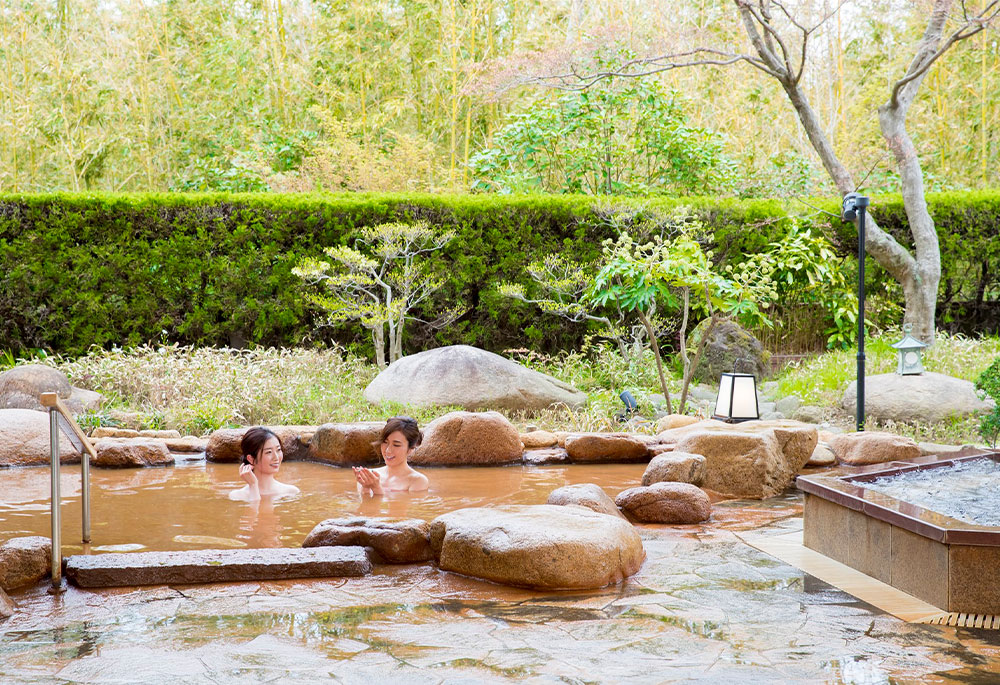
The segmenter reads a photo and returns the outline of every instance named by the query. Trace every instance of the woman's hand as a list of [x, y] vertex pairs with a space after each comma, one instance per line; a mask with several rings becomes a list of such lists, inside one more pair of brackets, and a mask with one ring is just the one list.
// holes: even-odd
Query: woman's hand
[[257, 485], [257, 478], [253, 471], [253, 466], [250, 464], [242, 464], [239, 469], [239, 477], [252, 488]]
[[370, 469], [363, 467], [353, 467], [357, 482], [363, 491], [371, 490], [372, 494], [377, 495], [383, 494], [381, 486], [381, 481], [379, 475]]

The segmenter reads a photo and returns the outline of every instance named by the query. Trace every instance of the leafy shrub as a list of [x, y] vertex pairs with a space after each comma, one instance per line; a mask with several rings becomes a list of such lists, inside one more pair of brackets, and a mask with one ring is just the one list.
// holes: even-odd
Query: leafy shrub
[[990, 413], [981, 418], [979, 430], [982, 437], [988, 442], [991, 447], [996, 448], [998, 436], [1000, 436], [1000, 356], [978, 377], [975, 385], [977, 390], [994, 400], [997, 404]]
[[647, 194], [651, 192], [691, 193], [722, 189], [733, 175], [732, 164], [723, 157], [720, 136], [689, 124], [681, 94], [650, 78], [603, 80], [591, 88], [541, 98], [508, 117], [508, 122], [493, 135], [490, 146], [469, 160], [474, 176], [473, 189], [505, 192], [552, 192], [621, 195]]

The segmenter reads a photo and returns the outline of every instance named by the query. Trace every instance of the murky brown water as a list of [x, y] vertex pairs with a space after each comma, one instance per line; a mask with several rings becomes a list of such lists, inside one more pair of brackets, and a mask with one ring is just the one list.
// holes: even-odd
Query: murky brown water
[[[511, 503], [543, 504], [553, 489], [571, 483], [598, 482], [611, 496], [640, 482], [644, 464], [426, 469], [432, 485], [427, 493], [396, 493], [362, 502], [356, 492], [352, 470], [296, 461], [284, 464], [278, 480], [298, 486], [302, 493], [294, 498], [255, 505], [228, 500], [228, 492], [242, 486], [235, 465], [193, 462], [169, 468], [114, 470], [91, 469], [92, 543], [87, 551], [80, 542], [80, 467], [63, 467], [61, 480], [64, 553], [250, 547], [298, 546], [316, 524], [326, 518], [360, 514], [430, 519], [461, 507]], [[50, 481], [47, 467], [0, 470], [0, 543], [18, 535], [50, 535], [49, 497]]]

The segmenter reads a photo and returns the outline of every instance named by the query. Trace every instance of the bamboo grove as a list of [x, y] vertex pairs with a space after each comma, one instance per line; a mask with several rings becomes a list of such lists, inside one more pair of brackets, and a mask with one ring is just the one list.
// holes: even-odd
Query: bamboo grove
[[[482, 87], [476, 76], [483, 68], [526, 54], [554, 57], [603, 39], [639, 54], [658, 50], [674, 36], [693, 34], [738, 44], [742, 37], [727, 0], [248, 0], [237, 2], [210, 0], [110, 0], [98, 3], [75, 0], [0, 0], [0, 191], [333, 190], [466, 190], [472, 187], [469, 162], [515, 114], [538, 100], [558, 97], [552, 90], [524, 87], [502, 90]], [[871, 189], [893, 186], [874, 113], [902, 50], [921, 31], [921, 2], [857, 0], [832, 17], [816, 35], [807, 81], [810, 98], [829, 124], [828, 136]], [[957, 47], [929, 76], [911, 121], [931, 190], [994, 187], [1000, 154], [1000, 36], [992, 29]], [[744, 195], [780, 195], [763, 171], [793, 167], [810, 180], [809, 192], [828, 192], [824, 175], [776, 86], [754, 77], [746, 66], [668, 71], [654, 77], [682, 99], [691, 124], [717, 133]], [[802, 2], [803, 11], [820, 15], [834, 8], [836, 0]]]

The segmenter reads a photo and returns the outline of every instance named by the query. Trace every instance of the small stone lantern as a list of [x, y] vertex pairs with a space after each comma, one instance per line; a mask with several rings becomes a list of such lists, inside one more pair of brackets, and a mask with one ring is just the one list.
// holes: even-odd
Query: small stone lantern
[[891, 346], [898, 351], [898, 362], [897, 373], [901, 375], [917, 375], [923, 373], [922, 358], [921, 360], [922, 351], [927, 345], [911, 336], [912, 324], [904, 324], [903, 329], [904, 335], [903, 339]]

